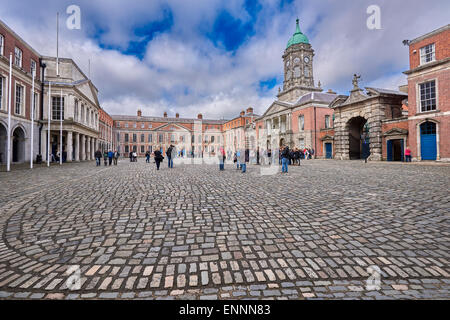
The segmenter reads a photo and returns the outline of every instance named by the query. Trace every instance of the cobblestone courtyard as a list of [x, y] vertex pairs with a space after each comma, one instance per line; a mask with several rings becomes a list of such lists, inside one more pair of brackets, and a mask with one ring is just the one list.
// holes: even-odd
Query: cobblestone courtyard
[[[242, 174], [229, 164], [223, 173], [216, 166], [184, 165], [168, 170], [164, 161], [161, 172], [143, 161], [132, 163], [122, 160], [117, 167], [95, 167], [95, 163], [67, 164], [62, 167], [40, 168], [0, 173], [0, 298], [63, 299], [93, 298], [198, 299], [274, 299], [348, 298], [353, 299], [405, 299], [450, 298], [449, 240], [450, 166], [389, 163], [368, 163], [344, 161], [303, 161], [301, 167], [289, 167], [289, 175], [261, 175], [259, 166], [249, 166], [247, 174]], [[81, 286], [80, 290], [68, 290], [67, 284], [70, 266], [80, 266]], [[369, 266], [376, 266], [381, 270], [379, 291], [366, 288]]]

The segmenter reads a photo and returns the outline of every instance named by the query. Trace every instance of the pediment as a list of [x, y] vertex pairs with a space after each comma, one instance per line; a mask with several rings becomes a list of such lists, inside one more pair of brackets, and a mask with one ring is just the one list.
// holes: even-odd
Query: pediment
[[325, 135], [325, 136], [321, 138], [322, 141], [333, 140], [334, 140], [334, 136], [329, 135]]
[[400, 128], [393, 128], [383, 133], [383, 136], [403, 135], [407, 135], [408, 134], [408, 130]]
[[276, 101], [272, 103], [272, 104], [264, 114], [263, 117], [269, 116], [286, 110], [289, 108], [288, 106], [283, 104], [278, 101]]
[[78, 90], [93, 104], [99, 106], [98, 98], [96, 93], [90, 81], [86, 81], [76, 85], [77, 90]]
[[190, 131], [186, 128], [180, 125], [171, 123], [167, 123], [169, 124], [165, 124], [157, 128], [154, 128], [160, 131], [170, 132], [174, 132], [179, 131], [189, 132]]

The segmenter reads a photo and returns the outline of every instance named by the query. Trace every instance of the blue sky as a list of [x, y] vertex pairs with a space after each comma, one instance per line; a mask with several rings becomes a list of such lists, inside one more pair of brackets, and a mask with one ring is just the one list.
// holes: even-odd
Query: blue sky
[[[231, 118], [251, 105], [261, 115], [274, 100], [283, 80], [282, 54], [290, 37], [295, 30], [295, 19], [299, 17], [301, 30], [307, 35], [314, 50], [314, 78], [316, 83], [320, 80], [324, 89], [330, 89], [346, 95], [351, 88], [351, 78], [354, 72], [362, 75], [362, 86], [374, 86], [394, 89], [407, 81], [402, 72], [408, 69], [408, 49], [400, 43], [405, 39], [411, 39], [447, 24], [450, 2], [445, 0], [418, 1], [334, 0], [297, 1], [281, 0], [231, 0], [227, 1], [211, 0], [124, 1], [98, 0], [44, 0], [38, 5], [35, 1], [23, 0], [14, 2], [0, 0], [0, 18], [43, 55], [55, 55], [55, 14], [61, 12], [61, 51], [63, 56], [72, 58], [87, 73], [88, 60], [91, 59], [91, 77], [100, 92], [100, 102], [107, 111], [114, 114], [134, 114], [139, 107], [147, 115], [162, 115], [165, 110], [172, 116], [178, 111], [182, 117], [191, 117], [201, 112], [208, 118]], [[69, 30], [63, 26], [69, 4], [79, 4], [82, 13], [81, 30]], [[366, 26], [367, 6], [377, 3], [381, 9], [382, 30], [369, 30]]]

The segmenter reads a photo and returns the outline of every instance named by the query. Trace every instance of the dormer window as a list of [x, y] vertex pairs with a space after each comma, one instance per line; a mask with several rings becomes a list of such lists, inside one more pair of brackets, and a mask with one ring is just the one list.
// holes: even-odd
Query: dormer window
[[425, 64], [430, 62], [435, 61], [435, 44], [433, 43], [434, 44], [430, 44], [421, 48], [420, 49], [420, 65]]

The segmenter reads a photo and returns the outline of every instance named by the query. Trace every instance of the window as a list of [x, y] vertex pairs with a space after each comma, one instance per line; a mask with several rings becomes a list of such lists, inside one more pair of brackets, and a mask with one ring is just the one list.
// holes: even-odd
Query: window
[[137, 152], [137, 146], [135, 145], [133, 146], [132, 147], [133, 152]]
[[325, 117], [325, 128], [330, 128], [330, 117], [331, 116], [327, 115]]
[[145, 152], [145, 146], [141, 145], [140, 151], [141, 150], [140, 152], [143, 153]]
[[436, 124], [432, 122], [428, 121], [420, 125], [421, 136], [422, 135], [436, 134]]
[[141, 126], [142, 129], [146, 128], [145, 127], [145, 123], [142, 123]]
[[128, 128], [129, 126], [129, 124], [127, 123], [125, 123], [125, 128]]
[[31, 60], [31, 64], [30, 71], [32, 75], [34, 70], [36, 73], [37, 71], [36, 66], [36, 62], [33, 60]]
[[129, 146], [125, 146], [125, 153], [129, 153]]
[[137, 128], [137, 123], [134, 123], [133, 126], [135, 128]]
[[34, 113], [34, 119], [38, 119], [38, 94], [36, 93], [34, 93], [33, 107]]
[[141, 134], [141, 143], [145, 142], [145, 135], [143, 134]]
[[191, 137], [191, 143], [195, 143], [195, 137], [193, 134]]
[[152, 128], [152, 124], [150, 122], [148, 125], [149, 130], [150, 129]]
[[420, 49], [420, 64], [424, 64], [430, 62], [435, 61], [435, 46], [434, 44], [430, 44], [421, 48]]
[[435, 82], [434, 80], [432, 81], [426, 82], [419, 85], [420, 87], [420, 98], [421, 112], [436, 110], [436, 91]]
[[135, 134], [133, 134], [133, 141], [132, 142], [136, 143], [137, 141], [137, 135]]
[[16, 47], [15, 48], [15, 59], [14, 61], [15, 65], [21, 68], [22, 66], [22, 50]]
[[[62, 101], [60, 96], [56, 97], [52, 97], [52, 120], [64, 120], [64, 98], [63, 96]], [[61, 116], [61, 110], [62, 112], [62, 119]]]
[[74, 113], [74, 120], [77, 121], [78, 121], [78, 115], [79, 109], [78, 111], [79, 104], [78, 100], [75, 100]]
[[120, 133], [117, 133], [117, 142], [121, 141], [120, 140]]
[[301, 74], [300, 67], [298, 67], [298, 66], [294, 68], [294, 77], [298, 78], [298, 76], [299, 78]]
[[120, 128], [120, 122], [117, 122], [116, 125], [117, 128]]
[[299, 131], [304, 131], [304, 115], [300, 115], [298, 119]]
[[211, 136], [211, 143], [214, 143], [215, 139], [215, 136]]
[[15, 110], [15, 114], [19, 114], [18, 115], [22, 114], [23, 99], [24, 99], [23, 95], [24, 91], [24, 87], [23, 87], [20, 85], [16, 85], [16, 93]]
[[153, 151], [152, 150], [152, 146], [150, 146], [149, 145], [148, 150], [151, 154]]
[[125, 133], [124, 138], [124, 142], [129, 142], [129, 134], [127, 133]]
[[149, 134], [148, 137], [148, 142], [151, 143], [152, 143], [153, 139], [152, 138], [152, 134]]
[[4, 36], [2, 35], [0, 35], [0, 55], [4, 55]]
[[4, 89], [4, 85], [5, 81], [3, 77], [0, 76], [0, 109], [3, 109], [3, 101]]
[[164, 138], [163, 135], [164, 134], [159, 134], [159, 141], [158, 139], [159, 143], [163, 143]]
[[88, 108], [86, 111], [86, 124], [89, 125], [90, 120], [89, 116], [90, 118], [90, 112]]
[[305, 66], [304, 71], [304, 75], [305, 77], [309, 77], [310, 75], [309, 67], [307, 66]]
[[175, 143], [175, 134], [171, 134], [171, 143]]

